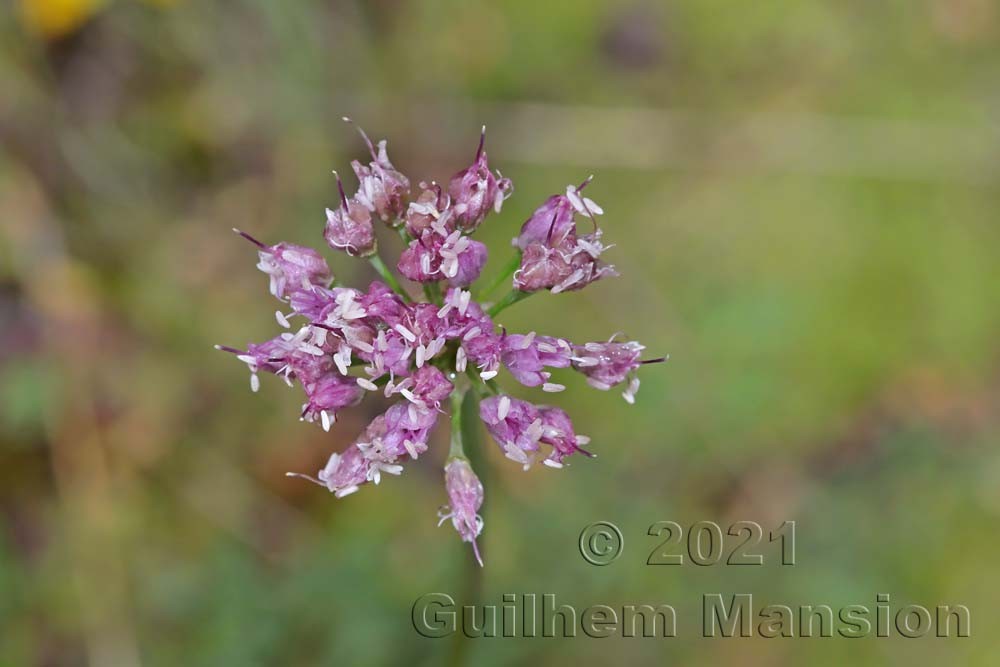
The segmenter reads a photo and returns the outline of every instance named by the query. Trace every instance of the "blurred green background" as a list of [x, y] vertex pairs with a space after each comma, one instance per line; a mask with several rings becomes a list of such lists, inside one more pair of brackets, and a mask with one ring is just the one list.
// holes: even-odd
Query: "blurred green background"
[[[3, 665], [159, 665], [438, 664], [457, 655], [472, 663], [762, 665], [997, 664], [1000, 536], [1000, 231], [998, 227], [1000, 8], [993, 0], [786, 1], [467, 2], [390, 0], [355, 2], [18, 0], [0, 8], [0, 659]], [[264, 239], [322, 246], [323, 208], [335, 199], [331, 170], [363, 155], [363, 144], [339, 119], [345, 113], [388, 142], [394, 163], [413, 179], [446, 178], [471, 160], [480, 124], [487, 123], [490, 163], [515, 180], [515, 195], [479, 232], [493, 251], [488, 278], [506, 261], [508, 240], [542, 198], [595, 173], [589, 193], [607, 211], [602, 223], [621, 276], [573, 294], [536, 296], [504, 313], [503, 325], [584, 341], [624, 331], [672, 360], [644, 370], [637, 406], [562, 373], [569, 390], [549, 400], [568, 409], [600, 458], [527, 473], [489, 449], [482, 599], [499, 605], [502, 593], [550, 593], [577, 607], [669, 602], [679, 611], [676, 639], [423, 639], [411, 628], [410, 607], [424, 592], [448, 592], [465, 604], [469, 551], [450, 527], [436, 528], [445, 440], [399, 477], [340, 501], [284, 472], [317, 469], [385, 406], [374, 402], [343, 416], [330, 434], [295, 420], [301, 397], [270, 377], [251, 395], [244, 367], [211, 347], [270, 338], [274, 306], [251, 249], [229, 231], [236, 225]], [[893, 605], [965, 603], [973, 613], [971, 639], [701, 639], [699, 599], [711, 592], [754, 592], [762, 602], [874, 606], [876, 593], [891, 593]], [[754, 520], [768, 528], [797, 521], [798, 561], [795, 567], [648, 567], [644, 562], [658, 542], [645, 529], [662, 518], [680, 522]], [[579, 530], [596, 520], [614, 520], [625, 533], [625, 553], [609, 567], [593, 568], [577, 553]], [[367, 265], [327, 253], [337, 277], [351, 284], [374, 278]]]

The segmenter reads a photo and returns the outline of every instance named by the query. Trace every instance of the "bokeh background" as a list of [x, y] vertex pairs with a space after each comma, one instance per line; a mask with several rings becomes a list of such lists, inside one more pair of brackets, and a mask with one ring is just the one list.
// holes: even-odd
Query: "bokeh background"
[[[0, 656], [3, 665], [116, 665], [480, 664], [996, 664], [1000, 495], [1000, 232], [997, 227], [1000, 88], [1000, 6], [990, 0], [782, 1], [469, 2], [389, 0], [354, 2], [17, 0], [0, 8]], [[526, 473], [489, 449], [482, 599], [499, 605], [502, 593], [552, 593], [570, 605], [671, 602], [680, 615], [678, 639], [427, 640], [410, 627], [410, 606], [420, 594], [441, 590], [469, 604], [469, 551], [449, 527], [436, 528], [445, 441], [403, 475], [341, 501], [283, 473], [319, 468], [331, 451], [343, 448], [383, 406], [374, 401], [344, 417], [329, 434], [296, 420], [300, 397], [271, 377], [251, 395], [244, 367], [211, 345], [242, 345], [274, 335], [273, 304], [250, 247], [229, 231], [237, 225], [262, 238], [322, 246], [323, 207], [336, 200], [331, 171], [364, 154], [359, 137], [338, 119], [347, 113], [389, 144], [394, 163], [414, 179], [445, 178], [471, 160], [480, 124], [487, 123], [491, 163], [515, 180], [515, 195], [479, 232], [494, 252], [487, 278], [506, 261], [509, 239], [541, 199], [595, 172], [589, 194], [604, 207], [609, 254], [624, 275], [578, 293], [535, 296], [504, 313], [504, 325], [587, 341], [624, 331], [672, 360], [645, 370], [637, 406], [562, 374], [570, 389], [553, 400], [571, 412], [600, 458]], [[868, 605], [887, 592], [895, 605], [961, 603], [972, 609], [969, 639], [700, 639], [700, 595], [752, 591], [762, 603]], [[793, 567], [646, 567], [649, 523], [660, 520], [798, 522], [798, 564]], [[627, 540], [622, 558], [604, 569], [584, 563], [575, 544], [582, 526], [600, 519], [618, 522]], [[334, 272], [349, 284], [374, 278], [368, 266], [328, 252]]]

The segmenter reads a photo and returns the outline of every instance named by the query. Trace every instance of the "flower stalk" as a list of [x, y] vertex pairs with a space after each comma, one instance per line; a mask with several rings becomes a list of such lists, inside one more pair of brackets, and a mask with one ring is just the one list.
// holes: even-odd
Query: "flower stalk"
[[524, 292], [513, 289], [499, 301], [493, 304], [487, 311], [490, 317], [494, 317], [504, 310], [508, 307], [530, 296], [531, 292]]
[[504, 267], [499, 275], [485, 288], [478, 293], [478, 297], [482, 299], [487, 299], [491, 295], [503, 284], [511, 279], [513, 275], [519, 267], [521, 262], [521, 258], [520, 251], [514, 255]]
[[451, 421], [450, 444], [448, 458], [466, 458], [463, 443], [463, 421], [462, 414], [463, 402], [468, 388], [464, 387], [454, 389], [450, 397], [451, 411]]
[[407, 302], [413, 302], [408, 294], [402, 287], [395, 275], [392, 273], [378, 254], [368, 257], [369, 262], [389, 287]]

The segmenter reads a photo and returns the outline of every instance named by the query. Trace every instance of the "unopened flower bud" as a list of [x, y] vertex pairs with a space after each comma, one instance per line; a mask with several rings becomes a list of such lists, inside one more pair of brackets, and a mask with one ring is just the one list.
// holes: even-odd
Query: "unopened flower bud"
[[460, 535], [463, 541], [472, 543], [475, 556], [481, 567], [483, 563], [476, 540], [483, 528], [484, 522], [478, 512], [482, 505], [484, 498], [483, 486], [466, 458], [455, 457], [450, 459], [445, 466], [445, 481], [449, 502], [439, 514], [440, 518], [439, 525], [449, 518]]

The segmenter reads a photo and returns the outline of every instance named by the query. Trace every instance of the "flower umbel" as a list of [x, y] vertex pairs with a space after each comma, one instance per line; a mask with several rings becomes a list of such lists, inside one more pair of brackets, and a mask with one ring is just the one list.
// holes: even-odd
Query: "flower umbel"
[[[563, 391], [564, 385], [552, 381], [552, 369], [571, 368], [583, 374], [590, 385], [603, 391], [624, 383], [623, 397], [631, 404], [639, 387], [638, 368], [666, 358], [641, 360], [642, 344], [624, 339], [584, 343], [536, 333], [508, 333], [492, 320], [499, 312], [536, 291], [560, 292], [580, 289], [601, 278], [618, 274], [600, 259], [606, 249], [596, 219], [604, 210], [582, 193], [592, 179], [550, 197], [527, 219], [513, 243], [516, 254], [505, 274], [512, 291], [495, 302], [479, 303], [467, 289], [477, 281], [487, 260], [487, 247], [470, 236], [492, 212], [499, 213], [512, 188], [510, 180], [488, 170], [484, 129], [473, 163], [452, 178], [447, 188], [421, 181], [416, 199], [410, 200], [410, 181], [389, 162], [385, 140], [375, 145], [360, 128], [372, 162], [352, 162], [359, 189], [349, 198], [338, 175], [338, 195], [322, 233], [329, 246], [352, 256], [366, 257], [383, 278], [363, 290], [333, 285], [333, 276], [323, 256], [314, 249], [282, 242], [270, 247], [242, 231], [236, 231], [258, 247], [259, 269], [270, 277], [270, 293], [285, 305], [275, 315], [284, 332], [265, 342], [248, 344], [245, 350], [220, 345], [250, 368], [252, 390], [259, 390], [261, 372], [279, 376], [288, 386], [300, 385], [305, 397], [300, 419], [331, 429], [340, 411], [360, 402], [370, 393], [393, 401], [344, 451], [333, 453], [317, 475], [287, 473], [317, 483], [341, 499], [369, 483], [379, 484], [383, 475], [401, 475], [405, 463], [424, 454], [439, 416], [450, 405], [452, 436], [445, 472], [445, 487], [449, 502], [441, 514], [442, 522], [449, 519], [482, 565], [477, 539], [482, 531], [483, 486], [464, 453], [462, 400], [477, 400], [479, 417], [504, 454], [527, 470], [538, 460], [550, 468], [563, 468], [573, 454], [593, 455], [583, 448], [590, 440], [576, 433], [568, 413], [557, 407], [537, 405], [502, 392], [493, 380], [504, 368], [517, 383], [549, 392]], [[395, 265], [400, 274], [423, 288], [422, 300], [403, 287], [379, 255], [372, 218], [396, 229], [406, 245]]]

